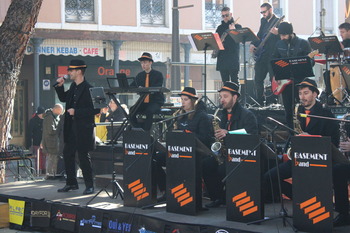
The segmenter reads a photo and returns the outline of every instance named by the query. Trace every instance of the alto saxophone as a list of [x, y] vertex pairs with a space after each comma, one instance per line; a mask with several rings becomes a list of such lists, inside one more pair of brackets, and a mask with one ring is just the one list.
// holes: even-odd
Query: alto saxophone
[[[298, 134], [301, 134], [303, 131], [301, 127], [301, 125], [299, 120], [298, 118], [299, 112], [298, 108], [299, 110], [300, 103], [296, 104], [295, 106], [293, 118], [293, 127], [296, 132], [298, 132]], [[287, 156], [289, 160], [292, 160], [291, 155], [291, 148], [289, 145], [289, 148], [287, 150]]]
[[[226, 159], [225, 154], [225, 149], [223, 146], [224, 144], [223, 139], [216, 139], [216, 140], [211, 146], [211, 150], [214, 154], [217, 161], [219, 165], [224, 163], [225, 159]], [[220, 124], [220, 120], [218, 116], [217, 115], [220, 109], [221, 108], [217, 108], [213, 116], [212, 124], [213, 126], [214, 132], [220, 129], [219, 122]]]

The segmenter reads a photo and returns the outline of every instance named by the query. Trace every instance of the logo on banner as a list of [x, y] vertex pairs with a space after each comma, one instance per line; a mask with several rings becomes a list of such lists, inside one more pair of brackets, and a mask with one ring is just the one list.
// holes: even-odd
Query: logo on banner
[[223, 229], [220, 229], [215, 232], [216, 233], [230, 233], [228, 231]]
[[145, 187], [143, 183], [141, 183], [140, 179], [139, 179], [135, 181], [129, 184], [128, 183], [128, 188], [130, 191], [134, 196], [137, 200], [138, 201], [145, 198], [149, 196], [149, 193], [147, 192], [147, 188]]
[[243, 159], [242, 157], [248, 158], [247, 157], [249, 156], [256, 157], [257, 152], [256, 150], [242, 149], [234, 149], [228, 148], [228, 161], [231, 162], [237, 163], [244, 162], [256, 162], [256, 159]]
[[56, 216], [56, 217], [58, 221], [62, 221], [75, 222], [76, 218], [76, 215], [71, 213], [65, 213], [64, 211], [62, 214], [60, 210], [58, 210], [58, 211], [55, 216]]
[[109, 220], [108, 224], [108, 228], [109, 232], [113, 232], [124, 233], [131, 232], [132, 224], [130, 224], [126, 222], [119, 222], [117, 218], [115, 221], [111, 220]]
[[278, 60], [280, 61], [275, 62], [275, 64], [281, 67], [285, 67], [289, 65], [289, 63], [282, 60]]
[[124, 152], [125, 155], [148, 155], [148, 152], [138, 152], [135, 150], [147, 151], [148, 149], [148, 144], [143, 144], [129, 143], [125, 143], [124, 146], [125, 151]]
[[171, 189], [171, 193], [180, 205], [180, 206], [184, 206], [192, 202], [193, 202], [193, 198], [190, 193], [184, 185], [185, 184], [181, 184]]
[[[328, 154], [315, 153], [301, 152], [294, 152], [294, 165], [297, 167], [327, 167], [327, 165], [325, 164], [321, 164], [318, 162], [323, 161], [327, 161], [328, 159]], [[306, 161], [298, 161], [298, 159], [301, 160], [308, 160]], [[317, 162], [317, 163], [312, 162], [314, 161]]]
[[192, 153], [193, 151], [193, 147], [189, 146], [174, 146], [168, 145], [168, 157], [171, 158], [193, 158], [193, 156], [191, 155], [185, 155], [182, 153]]
[[246, 216], [253, 213], [258, 211], [258, 207], [259, 206], [255, 205], [254, 201], [252, 201], [250, 196], [248, 196], [246, 191], [237, 195], [232, 198], [232, 202], [234, 203], [237, 208], [239, 208], [239, 212], [241, 212], [243, 216]]
[[156, 233], [156, 232], [148, 230], [144, 227], [142, 227], [138, 230], [139, 232], [140, 233]]
[[324, 206], [322, 206], [321, 202], [317, 201], [317, 197], [316, 196], [309, 199], [304, 202], [300, 203], [300, 209], [303, 210], [304, 210], [304, 214], [308, 216], [308, 219], [312, 220], [312, 223], [315, 224], [324, 220], [328, 218], [330, 218], [330, 212], [326, 211], [326, 210]]
[[32, 210], [31, 213], [31, 217], [41, 217], [50, 218], [51, 214], [50, 215], [50, 211], [42, 210]]
[[86, 225], [90, 226], [89, 225], [94, 228], [101, 228], [102, 226], [102, 222], [100, 222], [96, 221], [96, 216], [94, 215], [92, 215], [91, 219], [84, 219], [84, 217], [81, 221], [80, 219], [80, 226], [84, 226]]

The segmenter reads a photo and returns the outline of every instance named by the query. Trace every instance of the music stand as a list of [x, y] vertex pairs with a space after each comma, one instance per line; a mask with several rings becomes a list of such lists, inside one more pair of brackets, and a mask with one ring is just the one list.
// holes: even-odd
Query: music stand
[[191, 43], [197, 51], [204, 51], [204, 74], [203, 72], [204, 80], [204, 91], [203, 100], [207, 105], [207, 103], [211, 104], [213, 110], [217, 106], [208, 98], [206, 92], [207, 88], [206, 84], [207, 78], [206, 66], [207, 66], [206, 62], [207, 56], [207, 50], [224, 50], [224, 48], [220, 39], [219, 35], [216, 33], [214, 34], [210, 32], [206, 33], [195, 33], [191, 34], [191, 37], [194, 43]]
[[[247, 64], [246, 57], [246, 50], [245, 43], [251, 41], [259, 40], [259, 38], [254, 34], [250, 28], [243, 28], [239, 29], [233, 29], [229, 30], [229, 33], [228, 33], [237, 44], [242, 43], [243, 47], [244, 70], [244, 76], [243, 74], [244, 80], [244, 84], [242, 88], [243, 90], [241, 91], [243, 99], [243, 106], [246, 106], [247, 93], [246, 91], [247, 79], [246, 62]], [[256, 103], [257, 103], [250, 95], [249, 97]]]
[[[114, 168], [115, 160], [114, 149], [115, 151], [114, 142], [114, 138], [111, 139], [111, 143], [112, 153], [111, 152], [112, 160], [112, 165], [113, 167], [112, 178], [111, 182], [107, 184], [104, 188], [100, 189], [86, 204], [87, 207], [102, 191], [105, 191], [109, 197], [113, 199], [118, 197], [119, 194], [122, 200], [124, 199], [124, 191], [122, 187], [118, 182], [116, 179], [116, 173]], [[89, 89], [94, 106], [95, 109], [98, 109], [103, 108], [108, 106], [109, 107], [106, 100], [104, 88], [102, 87], [95, 87]], [[125, 111], [121, 106], [114, 94], [108, 93], [109, 97], [115, 102], [117, 106], [123, 110], [125, 116]], [[107, 188], [111, 183], [113, 184], [112, 190], [112, 194], [111, 196], [107, 190]], [[111, 123], [112, 135], [113, 137], [113, 117], [111, 119]], [[118, 132], [120, 136], [122, 130], [124, 130], [124, 126], [123, 128], [121, 127]], [[124, 124], [124, 120], [123, 122], [122, 126]], [[113, 112], [112, 115], [113, 116]]]

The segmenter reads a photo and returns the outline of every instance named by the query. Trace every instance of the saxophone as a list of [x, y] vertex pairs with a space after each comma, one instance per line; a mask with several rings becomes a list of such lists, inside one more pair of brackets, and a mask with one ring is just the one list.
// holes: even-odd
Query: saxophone
[[[303, 131], [301, 127], [300, 121], [299, 121], [298, 117], [299, 113], [298, 108], [299, 110], [300, 103], [296, 104], [295, 106], [293, 118], [293, 127], [296, 132], [298, 132], [298, 134], [301, 134]], [[287, 150], [287, 156], [289, 160], [292, 160], [291, 155], [291, 148], [289, 145], [289, 148]]]
[[[225, 148], [223, 147], [224, 143], [223, 139], [216, 139], [216, 140], [211, 146], [211, 150], [215, 156], [216, 159], [219, 165], [224, 163], [225, 159], [226, 159], [225, 154]], [[220, 129], [219, 122], [220, 124], [220, 120], [218, 116], [217, 115], [220, 109], [221, 108], [217, 108], [213, 116], [212, 124], [213, 126], [214, 132]]]

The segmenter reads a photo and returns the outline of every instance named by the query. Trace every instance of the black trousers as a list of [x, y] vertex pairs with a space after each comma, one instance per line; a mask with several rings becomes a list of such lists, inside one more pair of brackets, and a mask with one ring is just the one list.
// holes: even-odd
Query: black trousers
[[[157, 103], [142, 103], [137, 110], [137, 111], [134, 115], [130, 116], [131, 118], [131, 122], [134, 127], [142, 128], [147, 131], [148, 131], [151, 129], [153, 121], [153, 114], [157, 113], [159, 112], [162, 105], [163, 104]], [[137, 120], [136, 115], [140, 113], [143, 114], [145, 114], [146, 118], [144, 122], [142, 123], [138, 123]]]
[[76, 137], [72, 129], [72, 132], [69, 139], [67, 143], [65, 143], [63, 151], [63, 155], [66, 172], [67, 177], [66, 184], [69, 185], [77, 185], [76, 170], [75, 161], [75, 157], [76, 153], [78, 154], [79, 164], [80, 167], [82, 171], [85, 184], [86, 188], [90, 188], [93, 187], [93, 178], [91, 160], [90, 156], [87, 150], [78, 150], [76, 143]]
[[231, 81], [239, 85], [238, 78], [238, 74], [239, 70], [235, 69], [230, 69], [232, 70], [220, 70], [220, 73], [222, 81], [224, 84], [227, 81]]
[[265, 200], [269, 200], [273, 196], [275, 197], [280, 195], [279, 190], [278, 182], [281, 182], [281, 189], [283, 194], [292, 199], [292, 185], [284, 180], [292, 177], [292, 162], [290, 159], [288, 162], [282, 163], [278, 165], [279, 171], [280, 180], [278, 180], [278, 178], [277, 167], [275, 167], [266, 172], [263, 177], [263, 197]]
[[340, 214], [349, 215], [349, 210], [348, 189], [348, 182], [350, 179], [350, 164], [338, 164], [333, 167], [333, 182], [334, 188], [335, 204], [335, 208]]
[[255, 82], [256, 94], [256, 98], [257, 102], [261, 105], [263, 105], [264, 99], [264, 80], [269, 72], [270, 80], [272, 80], [273, 74], [272, 68], [270, 64], [270, 58], [260, 58], [262, 59], [257, 62], [256, 63], [254, 68], [255, 70]]
[[218, 163], [215, 158], [211, 157], [209, 157], [204, 160], [203, 159], [202, 168], [203, 166], [202, 173], [203, 179], [207, 189], [208, 194], [212, 202], [213, 201], [219, 199], [223, 201], [225, 201], [224, 183], [223, 184], [221, 180], [225, 177], [225, 162], [224, 164], [218, 165]]

